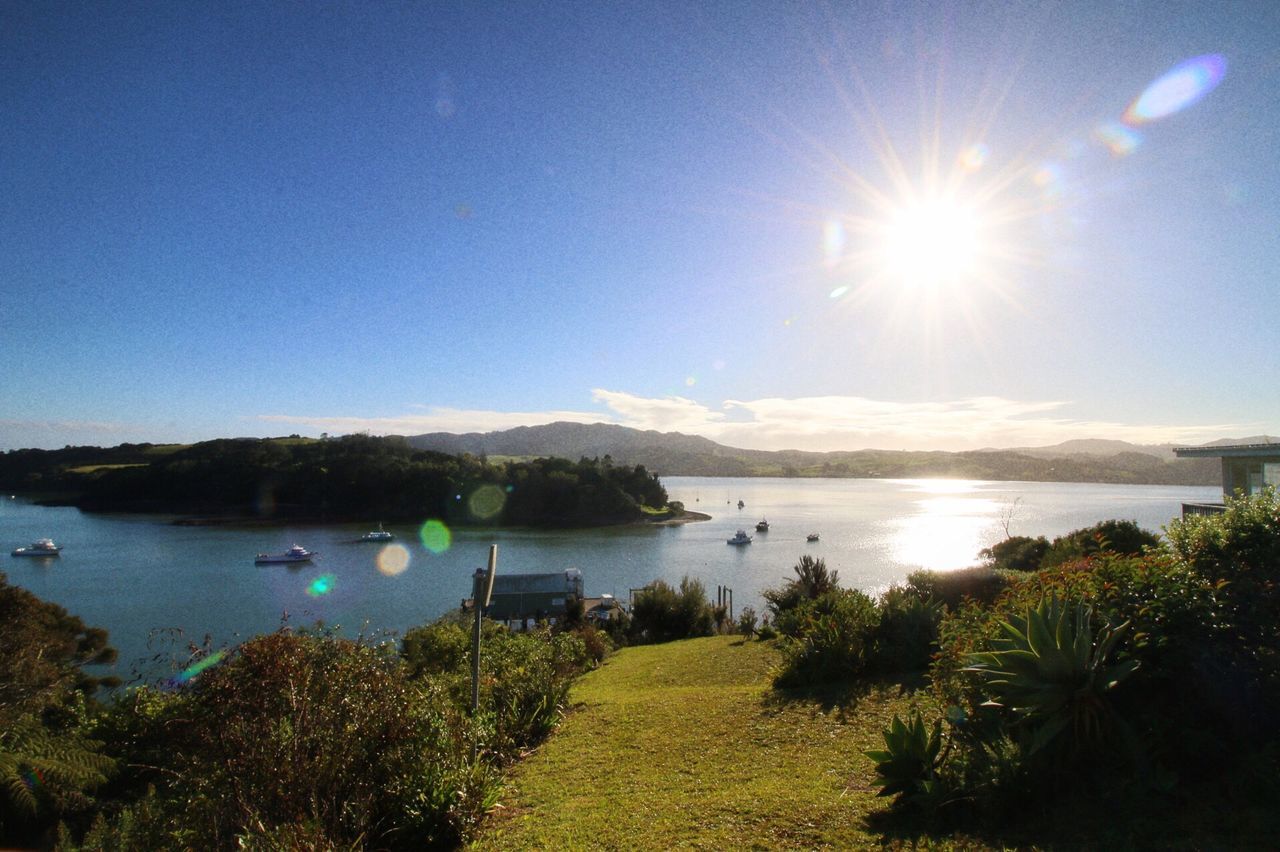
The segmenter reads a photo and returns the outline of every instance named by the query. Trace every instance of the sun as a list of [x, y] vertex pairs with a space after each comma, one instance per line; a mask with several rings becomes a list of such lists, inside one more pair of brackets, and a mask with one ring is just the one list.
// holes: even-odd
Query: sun
[[890, 283], [914, 289], [949, 288], [973, 280], [984, 253], [982, 216], [976, 207], [953, 198], [939, 197], [912, 201], [888, 210], [874, 236], [879, 271]]

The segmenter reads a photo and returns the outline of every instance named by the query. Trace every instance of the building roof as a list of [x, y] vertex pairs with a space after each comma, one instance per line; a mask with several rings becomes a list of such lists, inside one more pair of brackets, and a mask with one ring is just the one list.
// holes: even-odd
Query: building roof
[[1280, 443], [1264, 443], [1262, 444], [1247, 444], [1189, 447], [1176, 447], [1172, 450], [1179, 457], [1214, 457], [1237, 458], [1274, 458], [1280, 461]]
[[533, 574], [498, 574], [495, 578], [493, 594], [520, 594], [553, 593], [564, 594], [574, 589], [574, 583], [581, 575], [575, 568], [560, 572]]

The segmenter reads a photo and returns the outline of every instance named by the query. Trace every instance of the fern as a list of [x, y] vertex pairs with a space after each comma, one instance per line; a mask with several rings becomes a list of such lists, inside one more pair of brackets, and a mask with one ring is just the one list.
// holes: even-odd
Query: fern
[[0, 790], [5, 805], [0, 813], [8, 812], [27, 817], [36, 817], [40, 807], [42, 790], [49, 795], [84, 791], [106, 782], [108, 773], [114, 768], [114, 761], [97, 750], [101, 744], [72, 733], [56, 733], [45, 728], [34, 719], [21, 719], [8, 729], [0, 733]]

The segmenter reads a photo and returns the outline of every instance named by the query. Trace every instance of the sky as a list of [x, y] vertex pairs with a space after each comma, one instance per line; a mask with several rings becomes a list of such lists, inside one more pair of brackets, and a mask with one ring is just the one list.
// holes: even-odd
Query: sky
[[754, 449], [949, 449], [1043, 445], [1078, 437], [1185, 443], [1280, 432], [1280, 156], [1280, 4], [1272, 2], [689, 2], [121, 3], [22, 2], [0, 8], [0, 449], [247, 436], [486, 431], [569, 419], [681, 432]]

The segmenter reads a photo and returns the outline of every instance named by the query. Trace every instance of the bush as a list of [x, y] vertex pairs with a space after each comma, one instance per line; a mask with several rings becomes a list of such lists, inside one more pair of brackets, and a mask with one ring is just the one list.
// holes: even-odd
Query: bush
[[923, 570], [911, 573], [907, 579], [907, 587], [923, 600], [933, 600], [941, 603], [951, 610], [957, 610], [966, 599], [982, 603], [992, 603], [1010, 583], [1009, 575], [984, 566], [971, 568], [948, 571], [933, 571]]
[[1048, 568], [1085, 558], [1101, 551], [1125, 555], [1138, 555], [1146, 548], [1159, 546], [1159, 536], [1140, 528], [1135, 521], [1107, 520], [1086, 528], [1080, 529], [1055, 539], [1039, 563], [1039, 567]]
[[629, 637], [635, 641], [657, 643], [692, 637], [713, 635], [716, 623], [713, 608], [707, 599], [703, 584], [686, 576], [682, 579], [678, 590], [661, 580], [655, 581], [638, 593], [632, 607]]
[[[487, 620], [483, 622], [480, 691], [480, 709], [491, 721], [493, 730], [485, 745], [498, 761], [508, 761], [546, 736], [562, 717], [571, 681], [591, 663], [587, 644], [578, 633], [564, 632], [554, 633], [546, 628], [528, 632], [512, 632], [502, 625]], [[412, 678], [429, 680], [445, 688], [458, 708], [469, 708], [471, 697], [471, 630], [455, 623], [439, 622], [407, 632], [400, 650]], [[602, 639], [594, 628], [584, 628], [594, 639]]]
[[1050, 547], [1048, 540], [1042, 536], [1034, 538], [1023, 536], [1012, 536], [980, 551], [979, 555], [985, 562], [987, 567], [1004, 570], [1032, 571], [1037, 570]]
[[1172, 549], [1197, 575], [1217, 589], [1221, 632], [1216, 638], [1216, 672], [1206, 671], [1217, 690], [1231, 699], [1234, 726], [1243, 735], [1272, 731], [1280, 724], [1280, 643], [1277, 639], [1277, 626], [1280, 622], [1280, 499], [1273, 487], [1261, 494], [1228, 500], [1226, 512], [1216, 516], [1194, 516], [1172, 522], [1167, 530]]
[[778, 627], [784, 634], [793, 637], [783, 648], [784, 664], [773, 682], [782, 687], [812, 686], [825, 683], [846, 681], [863, 672], [870, 659], [874, 634], [879, 622], [879, 613], [873, 600], [863, 593], [855, 590], [833, 590], [786, 612], [787, 628]]
[[[458, 842], [496, 793], [496, 776], [470, 761], [470, 745], [477, 733], [445, 690], [428, 681], [410, 682], [399, 659], [384, 647], [330, 637], [277, 633], [247, 641], [220, 665], [206, 670], [192, 686], [163, 704], [159, 718], [139, 720], [155, 756], [162, 756], [158, 806], [143, 808], [152, 822], [160, 822], [171, 845], [229, 848], [253, 838], [303, 838], [317, 846], [364, 844], [388, 847], [405, 847]], [[119, 705], [115, 712], [146, 711], [153, 703]], [[128, 811], [133, 831], [139, 831], [137, 810]]]
[[816, 599], [820, 596], [838, 588], [838, 572], [828, 569], [823, 558], [815, 559], [807, 554], [802, 555], [793, 570], [797, 577], [787, 579], [781, 587], [774, 589], [766, 589], [762, 595], [775, 618], [782, 614], [799, 606], [803, 601]]
[[937, 649], [938, 629], [943, 611], [943, 605], [934, 599], [923, 599], [915, 589], [893, 586], [879, 599], [880, 619], [874, 634], [874, 669], [885, 673], [916, 671], [926, 669]]
[[750, 607], [745, 607], [738, 616], [737, 627], [738, 632], [748, 638], [750, 638], [756, 634], [758, 620], [754, 608]]

